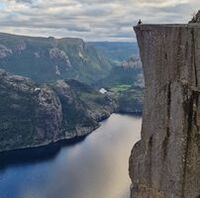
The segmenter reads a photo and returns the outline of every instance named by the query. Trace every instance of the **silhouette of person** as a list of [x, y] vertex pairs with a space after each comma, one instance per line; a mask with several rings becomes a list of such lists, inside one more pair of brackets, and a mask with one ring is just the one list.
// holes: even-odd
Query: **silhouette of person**
[[140, 18], [137, 25], [141, 25], [142, 23], [141, 19]]

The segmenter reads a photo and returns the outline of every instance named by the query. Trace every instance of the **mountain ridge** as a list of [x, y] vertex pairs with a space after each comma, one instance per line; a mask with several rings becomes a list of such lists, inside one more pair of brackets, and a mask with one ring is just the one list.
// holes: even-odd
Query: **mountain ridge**
[[88, 90], [82, 90], [80, 94], [86, 94], [87, 98], [87, 101], [78, 95], [77, 89], [80, 83], [74, 86], [69, 82], [63, 80], [59, 80], [53, 84], [39, 84], [34, 82], [30, 79], [16, 75], [12, 75], [0, 69], [0, 119], [1, 123], [0, 128], [0, 152], [25, 148], [30, 148], [47, 145], [53, 143], [66, 139], [66, 140], [85, 136], [100, 126], [98, 123], [104, 119], [109, 117], [114, 110], [113, 101], [105, 96], [91, 89], [92, 93], [87, 94]]
[[21, 35], [17, 35], [2, 33], [0, 33], [0, 68], [5, 69], [10, 72], [20, 75], [29, 77], [38, 82], [45, 82], [54, 81], [60, 79], [66, 79], [73, 78], [83, 82], [90, 83], [107, 75], [112, 66], [108, 60], [104, 56], [99, 54], [97, 50], [92, 46], [89, 45], [80, 38], [61, 38], [57, 39], [53, 37], [33, 37]]

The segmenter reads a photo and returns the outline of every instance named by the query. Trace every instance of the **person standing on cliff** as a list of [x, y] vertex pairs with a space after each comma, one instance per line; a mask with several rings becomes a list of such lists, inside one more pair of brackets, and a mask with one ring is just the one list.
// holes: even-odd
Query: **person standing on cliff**
[[142, 23], [141, 19], [140, 18], [137, 24], [137, 25], [141, 25]]

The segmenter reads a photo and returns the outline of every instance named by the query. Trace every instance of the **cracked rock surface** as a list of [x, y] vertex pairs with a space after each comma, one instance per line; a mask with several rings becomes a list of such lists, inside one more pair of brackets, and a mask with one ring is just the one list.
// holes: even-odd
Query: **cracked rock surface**
[[200, 24], [184, 24], [182, 25], [141, 25], [134, 28], [136, 33], [139, 45], [141, 57], [144, 69], [145, 81], [145, 98], [141, 139], [134, 147], [131, 154], [129, 165], [129, 171], [132, 182], [131, 193], [131, 198], [196, 198], [200, 196], [200, 96]]

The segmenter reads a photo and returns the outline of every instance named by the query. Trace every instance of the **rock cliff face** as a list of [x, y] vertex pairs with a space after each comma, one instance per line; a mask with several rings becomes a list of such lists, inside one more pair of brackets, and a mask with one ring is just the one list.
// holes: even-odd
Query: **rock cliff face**
[[11, 75], [0, 69], [0, 152], [3, 151], [32, 147], [36, 147], [49, 144], [64, 139], [70, 139], [75, 137], [84, 136], [91, 132], [99, 126], [97, 121], [91, 116], [89, 110], [84, 103], [79, 98], [70, 86], [64, 81], [58, 81], [54, 86], [44, 85], [39, 85], [27, 78]]
[[60, 79], [75, 79], [87, 83], [91, 83], [104, 77], [108, 74], [112, 66], [108, 60], [102, 55], [92, 46], [86, 43], [82, 39], [76, 38], [66, 38], [58, 39], [51, 37], [47, 38], [39, 37], [33, 37], [14, 35], [10, 34], [0, 33], [0, 68], [4, 69], [9, 72], [19, 75], [25, 76], [31, 78], [37, 82], [53, 82]]
[[145, 97], [141, 140], [134, 147], [131, 154], [129, 171], [132, 182], [131, 193], [131, 198], [195, 198], [200, 197], [200, 101], [200, 25], [196, 24], [189, 24], [187, 25], [146, 25], [136, 26], [135, 30], [139, 44], [141, 57], [144, 69], [145, 81]]

